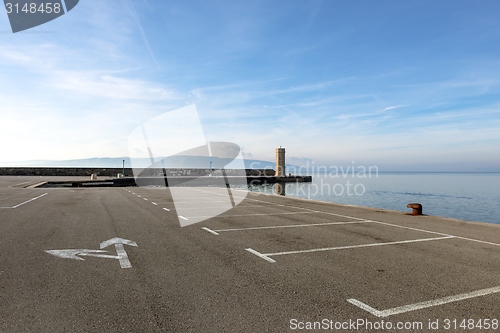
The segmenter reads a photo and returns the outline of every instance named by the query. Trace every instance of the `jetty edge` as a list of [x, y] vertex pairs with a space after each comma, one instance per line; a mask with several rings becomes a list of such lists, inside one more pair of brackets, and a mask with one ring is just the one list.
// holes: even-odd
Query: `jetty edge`
[[[312, 182], [312, 176], [297, 176], [293, 175], [277, 176], [274, 169], [245, 169], [246, 176], [242, 176], [242, 170], [227, 170], [223, 171], [211, 169], [145, 169], [138, 177], [134, 177], [133, 168], [102, 168], [26, 167], [1, 167], [0, 175], [13, 176], [69, 177], [68, 179], [40, 181], [36, 187], [116, 187], [137, 186], [137, 179], [140, 179], [140, 186], [208, 186], [223, 180], [238, 184], [259, 185], [281, 183]], [[88, 179], [69, 179], [74, 177], [88, 177]]]

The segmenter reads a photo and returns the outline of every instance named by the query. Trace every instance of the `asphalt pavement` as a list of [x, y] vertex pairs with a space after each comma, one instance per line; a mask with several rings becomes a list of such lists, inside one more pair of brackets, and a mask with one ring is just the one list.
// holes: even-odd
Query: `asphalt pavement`
[[416, 217], [400, 212], [349, 206], [216, 188], [179, 188], [175, 190], [153, 187], [101, 188], [24, 188], [50, 178], [0, 176], [0, 332], [7, 332], [402, 332], [500, 332], [500, 226], [427, 216]]

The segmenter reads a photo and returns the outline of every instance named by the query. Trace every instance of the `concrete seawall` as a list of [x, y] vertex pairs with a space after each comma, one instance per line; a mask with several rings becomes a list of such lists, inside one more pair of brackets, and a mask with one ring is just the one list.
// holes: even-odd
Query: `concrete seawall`
[[243, 176], [239, 177], [235, 176], [219, 177], [189, 177], [185, 176], [173, 177], [142, 177], [136, 179], [132, 177], [122, 178], [111, 178], [105, 177], [102, 179], [92, 180], [88, 179], [84, 180], [67, 180], [63, 179], [55, 181], [40, 182], [34, 187], [116, 187], [139, 186], [213, 186], [228, 184], [235, 185], [260, 185], [280, 183], [312, 182], [312, 176], [288, 176], [284, 177], [268, 176]]
[[133, 178], [123, 178], [114, 180], [115, 186], [131, 186], [138, 185], [137, 183], [142, 186], [152, 185], [169, 186], [209, 186], [215, 184], [225, 184], [226, 182], [230, 184], [253, 185], [272, 184], [279, 183], [312, 182], [312, 176], [287, 176], [283, 177], [271, 176], [230, 176], [224, 177], [220, 176], [210, 177], [185, 177], [141, 177], [136, 180]]
[[[113, 187], [136, 186], [208, 186], [224, 184], [228, 183], [232, 185], [256, 185], [282, 183], [312, 182], [312, 176], [275, 176], [275, 170], [269, 169], [224, 170], [224, 175], [221, 170], [199, 169], [166, 169], [150, 168], [141, 171], [139, 178], [134, 178], [134, 170], [130, 168], [75, 168], [53, 167], [0, 167], [0, 176], [22, 176], [89, 177], [88, 179], [76, 180], [64, 179], [37, 184], [37, 187]], [[118, 174], [124, 173], [125, 178], [116, 178]], [[98, 179], [90, 180], [91, 175], [96, 175]]]
[[[124, 173], [125, 177], [134, 177], [134, 170], [131, 168], [119, 168], [73, 167], [0, 167], [0, 175], [3, 176], [89, 176], [93, 174], [102, 177], [113, 177], [120, 173]], [[210, 174], [221, 174], [220, 170], [200, 169], [168, 169], [148, 168], [140, 172], [142, 177], [162, 177], [160, 176], [177, 177], [186, 176], [197, 177], [206, 176]], [[245, 175], [250, 176], [271, 177], [275, 176], [275, 170], [271, 169], [245, 169]], [[243, 170], [226, 170], [227, 176], [241, 176]]]
[[[93, 174], [110, 177], [115, 176], [119, 173], [122, 173], [123, 169], [121, 168], [76, 168], [68, 167], [70, 168], [60, 167], [0, 167], [0, 175], [5, 176], [89, 176]], [[125, 168], [125, 175], [132, 176], [133, 172], [131, 168]]]

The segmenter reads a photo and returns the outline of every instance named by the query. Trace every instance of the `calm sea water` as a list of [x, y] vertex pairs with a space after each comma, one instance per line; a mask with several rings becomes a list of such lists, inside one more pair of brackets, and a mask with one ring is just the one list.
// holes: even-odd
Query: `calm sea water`
[[[486, 222], [500, 224], [500, 173], [387, 173], [379, 172], [378, 174], [350, 175], [313, 174], [313, 182], [300, 184], [286, 184], [285, 189], [286, 196], [331, 202], [388, 209], [400, 211], [410, 212], [406, 205], [414, 202], [423, 204], [424, 214], [455, 218], [465, 220]], [[276, 194], [276, 185], [251, 186], [250, 191], [255, 191]]]

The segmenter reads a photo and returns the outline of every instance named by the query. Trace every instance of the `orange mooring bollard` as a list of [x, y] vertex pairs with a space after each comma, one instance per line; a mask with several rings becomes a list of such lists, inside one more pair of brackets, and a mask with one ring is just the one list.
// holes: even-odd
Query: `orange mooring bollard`
[[418, 203], [411, 203], [407, 205], [407, 208], [412, 208], [412, 214], [413, 216], [422, 215], [422, 205]]

